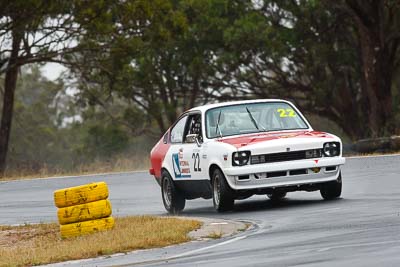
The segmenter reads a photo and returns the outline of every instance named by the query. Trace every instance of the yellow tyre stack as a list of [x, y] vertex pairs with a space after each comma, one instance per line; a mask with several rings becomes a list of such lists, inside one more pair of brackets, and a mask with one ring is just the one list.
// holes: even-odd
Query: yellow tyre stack
[[64, 238], [73, 237], [82, 235], [86, 234], [90, 234], [96, 232], [111, 229], [114, 227], [114, 221], [113, 217], [108, 217], [100, 219], [67, 224], [65, 225], [60, 225], [61, 237]]
[[100, 200], [108, 199], [108, 188], [106, 182], [97, 182], [99, 183], [94, 183], [68, 188], [58, 190], [54, 192], [54, 196], [55, 204], [58, 208], [68, 207], [79, 204], [83, 204]]
[[54, 194], [55, 205], [59, 208], [57, 214], [60, 225], [61, 237], [64, 238], [77, 236], [96, 232], [113, 228], [114, 224], [114, 220], [111, 216], [112, 210], [111, 204], [108, 199], [108, 188], [106, 182], [99, 182], [80, 186], [62, 189], [55, 191]]

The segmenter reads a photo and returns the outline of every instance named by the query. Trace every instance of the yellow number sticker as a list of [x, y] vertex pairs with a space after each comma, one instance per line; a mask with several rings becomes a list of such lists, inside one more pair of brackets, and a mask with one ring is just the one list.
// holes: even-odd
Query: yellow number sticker
[[296, 115], [294, 110], [292, 109], [286, 109], [287, 113], [288, 111], [288, 116], [291, 117], [295, 117]]
[[277, 109], [277, 113], [278, 112], [280, 117], [295, 117], [296, 115], [294, 110], [289, 108], [287, 109]]
[[287, 115], [285, 109], [277, 109], [277, 112], [280, 113], [280, 117], [287, 117]]

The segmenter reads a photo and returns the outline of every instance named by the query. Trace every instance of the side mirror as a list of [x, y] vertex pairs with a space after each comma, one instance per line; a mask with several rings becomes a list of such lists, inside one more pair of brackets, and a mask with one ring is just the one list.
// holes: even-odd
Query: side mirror
[[186, 134], [185, 142], [188, 143], [196, 143], [199, 148], [201, 145], [200, 139], [198, 134], [188, 134], [187, 136]]
[[197, 135], [195, 139], [196, 143], [198, 147], [201, 147], [200, 137], [201, 139], [200, 135]]

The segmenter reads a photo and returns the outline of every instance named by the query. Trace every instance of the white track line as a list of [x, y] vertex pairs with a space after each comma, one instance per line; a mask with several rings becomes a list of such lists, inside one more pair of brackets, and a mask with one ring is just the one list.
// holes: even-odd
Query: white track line
[[183, 253], [169, 257], [162, 260], [168, 260], [175, 259], [187, 256], [201, 252], [207, 250], [217, 247], [225, 245], [247, 238], [247, 235], [243, 236], [241, 236], [233, 238], [223, 242], [212, 245], [198, 249], [193, 250]]

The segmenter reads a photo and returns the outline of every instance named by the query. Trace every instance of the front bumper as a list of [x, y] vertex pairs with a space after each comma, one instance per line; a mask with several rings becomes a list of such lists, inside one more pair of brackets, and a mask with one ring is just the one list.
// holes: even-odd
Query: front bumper
[[[340, 171], [340, 166], [345, 163], [345, 158], [341, 157], [334, 157], [332, 158], [325, 158], [301, 160], [283, 162], [271, 163], [225, 168], [223, 171], [231, 188], [237, 190], [243, 190], [289, 186], [307, 184], [313, 184], [326, 182], [335, 180], [338, 178]], [[319, 168], [318, 172], [315, 171]]]

